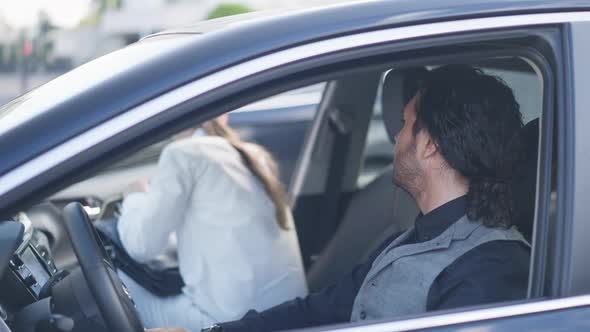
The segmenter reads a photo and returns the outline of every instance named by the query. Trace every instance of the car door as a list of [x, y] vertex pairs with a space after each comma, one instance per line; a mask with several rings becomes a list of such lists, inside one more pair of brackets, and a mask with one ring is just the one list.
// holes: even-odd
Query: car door
[[[590, 148], [586, 131], [590, 118], [587, 108], [590, 103], [590, 97], [584, 92], [590, 84], [590, 47], [585, 38], [590, 31], [589, 17], [585, 13], [577, 17], [573, 15], [559, 26], [560, 36], [553, 45], [556, 58], [553, 64], [555, 85], [555, 96], [544, 96], [545, 113], [542, 120], [544, 128], [541, 132], [537, 201], [537, 222], [535, 226], [532, 269], [529, 296], [538, 298], [519, 303], [471, 308], [467, 310], [455, 310], [391, 321], [384, 321], [371, 324], [312, 329], [305, 331], [415, 331], [512, 331], [523, 330], [546, 331], [580, 331], [590, 329], [590, 294], [590, 269], [585, 258], [590, 249], [588, 238], [590, 231], [587, 221], [590, 210], [586, 201], [590, 188], [590, 182], [585, 174], [590, 167], [590, 159], [586, 157]], [[546, 129], [556, 125], [554, 133]], [[542, 202], [544, 194], [548, 194], [546, 202]], [[539, 218], [547, 218], [544, 224]], [[551, 103], [548, 98], [556, 98]]]

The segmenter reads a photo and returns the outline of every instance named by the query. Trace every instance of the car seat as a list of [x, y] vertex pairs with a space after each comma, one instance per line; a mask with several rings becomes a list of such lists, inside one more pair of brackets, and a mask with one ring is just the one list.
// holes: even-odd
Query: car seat
[[[393, 183], [393, 164], [383, 170], [374, 180], [353, 195], [343, 215], [339, 227], [316, 261], [309, 270], [307, 276], [310, 291], [318, 290], [335, 282], [343, 275], [349, 272], [358, 264], [367, 259], [371, 252], [377, 248], [379, 244], [392, 235], [408, 229], [413, 223], [419, 211], [413, 198], [402, 189]], [[417, 86], [417, 78], [427, 70], [423, 68], [411, 68], [409, 69], [391, 70], [384, 79], [382, 90], [382, 104], [384, 124], [391, 142], [402, 126], [402, 114], [404, 106], [415, 93]]]

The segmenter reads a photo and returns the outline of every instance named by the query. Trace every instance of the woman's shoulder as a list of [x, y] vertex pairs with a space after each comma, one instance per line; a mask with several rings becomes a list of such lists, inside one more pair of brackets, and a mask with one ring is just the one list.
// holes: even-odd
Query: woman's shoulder
[[224, 138], [209, 136], [199, 136], [185, 139], [174, 142], [165, 147], [160, 158], [161, 162], [165, 164], [170, 164], [185, 165], [181, 167], [189, 167], [194, 170], [199, 169], [203, 170], [207, 169], [211, 171], [215, 169], [227, 169], [226, 165], [232, 165], [235, 167], [241, 167], [241, 159], [239, 153]]
[[222, 153], [233, 152], [233, 149], [229, 143], [224, 138], [213, 136], [198, 136], [176, 141], [170, 144], [164, 149], [163, 153], [179, 154], [189, 156], [218, 154]]

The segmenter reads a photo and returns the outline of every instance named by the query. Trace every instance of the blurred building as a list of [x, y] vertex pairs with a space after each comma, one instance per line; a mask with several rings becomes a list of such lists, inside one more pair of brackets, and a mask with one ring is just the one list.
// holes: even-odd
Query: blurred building
[[[51, 52], [46, 60], [50, 67], [61, 68], [72, 68], [80, 65], [94, 58], [108, 53], [132, 43], [149, 34], [172, 28], [194, 24], [207, 18], [208, 14], [220, 4], [233, 3], [244, 5], [255, 10], [260, 10], [287, 7], [316, 5], [340, 2], [344, 0], [118, 0], [107, 2], [117, 4], [104, 6], [95, 24], [84, 24], [79, 27], [70, 29], [54, 30], [49, 33], [47, 38], [51, 44]], [[95, 4], [103, 4], [106, 2], [97, 0]]]
[[50, 66], [58, 69], [62, 68], [67, 69], [77, 66], [90, 60], [97, 56], [101, 38], [97, 27], [87, 26], [68, 29], [57, 29], [49, 32], [47, 38], [51, 41], [52, 47], [51, 51], [48, 56], [47, 61]]
[[110, 9], [104, 13], [101, 23], [101, 32], [108, 38], [117, 38], [128, 44], [146, 35], [164, 30], [193, 24], [206, 19], [209, 13], [221, 4], [231, 3], [244, 5], [255, 10], [259, 10], [288, 7], [316, 5], [343, 2], [343, 0], [197, 0], [123, 0], [120, 8]]
[[53, 72], [66, 71], [107, 53], [111, 52], [134, 42], [147, 35], [164, 30], [193, 24], [203, 20], [220, 4], [239, 4], [255, 10], [297, 7], [341, 2], [344, 0], [93, 0], [90, 19], [73, 28], [60, 29], [52, 25], [46, 13], [41, 13], [38, 25], [25, 31], [13, 29], [0, 17], [0, 70], [11, 71], [18, 69], [18, 63], [22, 61], [23, 44], [31, 41], [34, 49], [34, 68]]
[[69, 70], [107, 53], [114, 51], [134, 42], [149, 34], [168, 29], [191, 25], [206, 19], [212, 11], [222, 4], [242, 5], [253, 10], [262, 10], [311, 6], [342, 2], [351, 0], [92, 0], [87, 16], [74, 28], [60, 28], [52, 24], [52, 18], [45, 12], [39, 12], [36, 25], [18, 28], [12, 27], [0, 14], [0, 105], [5, 102]]

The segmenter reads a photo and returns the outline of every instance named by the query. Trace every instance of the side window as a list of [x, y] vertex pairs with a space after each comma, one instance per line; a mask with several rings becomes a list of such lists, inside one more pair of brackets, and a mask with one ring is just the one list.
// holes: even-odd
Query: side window
[[325, 87], [325, 82], [289, 91], [245, 106], [230, 113], [229, 123], [238, 133], [243, 140], [260, 144], [270, 151], [278, 163], [282, 181], [285, 185], [289, 184], [308, 129], [313, 121]]
[[[281, 181], [287, 189], [304, 141], [307, 131], [313, 121], [325, 87], [325, 82], [289, 91], [246, 105], [229, 113], [228, 123], [236, 132], [243, 141], [259, 144], [270, 152], [277, 163]], [[66, 201], [74, 198], [87, 206], [91, 217], [97, 217], [105, 213], [104, 205], [113, 201], [118, 201], [132, 179], [151, 178], [157, 170], [157, 162], [164, 148], [171, 143], [176, 140], [199, 135], [199, 131], [195, 131], [196, 126], [176, 134], [144, 148], [123, 159], [109, 165], [98, 175], [80, 182], [56, 194], [53, 198], [58, 201]]]
[[373, 108], [365, 143], [364, 154], [362, 157], [362, 164], [357, 181], [357, 185], [360, 189], [365, 186], [373, 180], [388, 166], [392, 164], [393, 160], [393, 144], [390, 139], [384, 124], [382, 96], [383, 96], [383, 80], [387, 72], [382, 75], [381, 82], [378, 88], [376, 97]]
[[[532, 123], [528, 126], [536, 125], [532, 121], [538, 121], [543, 106], [542, 93], [542, 81], [533, 68], [521, 59], [504, 60], [492, 60], [480, 63], [474, 64], [486, 73], [500, 78], [511, 87], [519, 104], [524, 124]], [[383, 115], [383, 94], [392, 92], [383, 90], [383, 84], [380, 84], [372, 112], [373, 113], [366, 137], [364, 153], [362, 160], [362, 166], [357, 181], [358, 188], [362, 188], [376, 178], [384, 169], [393, 163], [393, 144], [386, 130]], [[402, 109], [389, 111], [402, 112]], [[382, 83], [385, 76], [389, 71], [383, 74]]]

